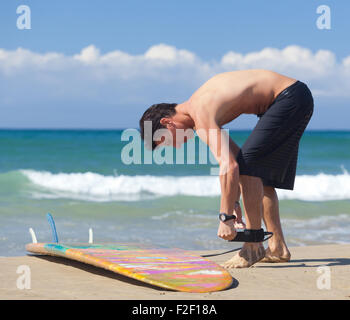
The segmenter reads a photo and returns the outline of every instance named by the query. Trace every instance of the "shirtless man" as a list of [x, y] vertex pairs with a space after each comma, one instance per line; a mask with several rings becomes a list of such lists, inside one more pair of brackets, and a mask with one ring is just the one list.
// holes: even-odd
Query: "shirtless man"
[[[176, 129], [194, 129], [202, 140], [206, 142], [219, 163], [220, 169], [221, 200], [220, 212], [231, 216], [235, 211], [241, 223], [240, 208], [236, 208], [241, 192], [246, 218], [246, 229], [259, 230], [263, 219], [267, 230], [273, 233], [266, 252], [261, 242], [246, 242], [238, 253], [224, 264], [225, 268], [249, 267], [258, 261], [273, 262], [285, 262], [290, 260], [290, 253], [285, 242], [280, 221], [278, 200], [275, 188], [293, 189], [297, 162], [299, 141], [313, 113], [313, 99], [310, 91], [304, 83], [271, 71], [263, 70], [245, 70], [218, 74], [207, 81], [186, 101], [180, 104], [171, 104], [165, 103], [153, 105], [144, 113], [140, 121], [141, 137], [146, 140], [143, 121], [152, 121], [152, 136], [157, 129], [166, 128], [172, 135], [171, 143], [175, 148], [179, 143], [176, 139]], [[229, 138], [229, 149], [226, 156], [221, 152], [224, 138], [208, 139], [210, 130], [215, 129], [220, 131], [222, 126], [243, 114], [255, 114], [260, 118], [256, 126], [241, 149]], [[234, 219], [219, 222], [218, 236], [226, 240], [234, 239], [236, 235]], [[152, 149], [164, 142], [151, 139]]]

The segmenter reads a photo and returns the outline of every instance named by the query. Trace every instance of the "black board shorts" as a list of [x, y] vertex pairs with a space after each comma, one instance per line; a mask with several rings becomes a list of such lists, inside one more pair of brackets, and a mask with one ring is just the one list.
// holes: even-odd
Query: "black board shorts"
[[304, 131], [312, 115], [314, 106], [312, 94], [308, 88], [304, 83], [297, 81], [279, 94], [264, 114], [258, 115], [259, 121], [237, 155], [237, 162], [239, 166], [240, 175], [244, 175], [260, 177], [264, 185], [284, 189], [293, 190], [296, 172], [298, 154], [299, 142]]

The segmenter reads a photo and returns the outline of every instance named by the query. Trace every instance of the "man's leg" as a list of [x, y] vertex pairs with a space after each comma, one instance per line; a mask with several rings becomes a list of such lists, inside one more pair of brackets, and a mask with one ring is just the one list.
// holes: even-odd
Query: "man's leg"
[[[245, 209], [246, 227], [248, 229], [260, 229], [261, 225], [263, 210], [263, 203], [264, 191], [262, 182], [260, 178], [245, 175], [241, 175], [240, 180], [244, 209]], [[240, 268], [249, 267], [264, 258], [265, 254], [264, 248], [261, 242], [259, 243], [245, 243], [240, 251], [232, 258], [222, 265], [226, 268]]]
[[264, 186], [263, 209], [263, 219], [266, 227], [268, 231], [273, 232], [273, 237], [269, 239], [268, 244], [269, 244], [265, 257], [261, 262], [284, 262], [289, 261], [291, 256], [286, 244], [284, 238], [280, 221], [279, 210], [279, 203], [277, 195], [275, 188], [268, 186]]

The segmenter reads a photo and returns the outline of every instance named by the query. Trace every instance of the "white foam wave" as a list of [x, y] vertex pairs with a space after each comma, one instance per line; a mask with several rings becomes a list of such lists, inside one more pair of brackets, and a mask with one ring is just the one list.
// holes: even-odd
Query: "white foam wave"
[[314, 176], [310, 175], [301, 175], [296, 177], [294, 189], [293, 191], [285, 190], [278, 190], [278, 195], [280, 199], [291, 199], [291, 200], [295, 199], [307, 201], [318, 201], [341, 200], [350, 199], [350, 177], [349, 173], [345, 171], [343, 174], [335, 175], [330, 175], [321, 173]]
[[124, 175], [114, 176], [105, 176], [91, 172], [81, 173], [63, 173], [55, 174], [48, 172], [29, 170], [20, 171], [33, 183], [38, 186], [47, 189], [50, 193], [43, 193], [43, 190], [33, 193], [34, 197], [39, 198], [46, 198], [69, 197], [74, 199], [100, 201], [127, 200], [138, 200], [152, 195], [153, 197], [182, 195], [199, 196], [217, 196], [219, 191], [219, 183], [215, 177], [208, 176], [192, 177], [152, 176], [148, 175], [140, 176], [128, 176]]
[[[220, 186], [218, 177], [212, 176], [187, 176], [183, 177], [142, 175], [136, 176], [118, 175], [120, 176], [106, 176], [99, 174], [90, 172], [82, 173], [62, 173], [54, 174], [49, 172], [29, 170], [20, 171], [33, 183], [43, 189], [39, 192], [35, 192], [35, 197], [40, 198], [49, 198], [66, 197], [76, 199], [98, 201], [129, 200], [132, 201], [147, 197], [174, 196], [178, 195], [195, 196], [220, 196]], [[295, 188], [293, 191], [283, 190], [278, 190], [278, 195], [281, 200], [289, 199], [311, 201], [341, 200], [350, 199], [350, 176], [346, 171], [343, 174], [335, 175], [320, 174], [316, 175], [301, 175], [296, 177]]]

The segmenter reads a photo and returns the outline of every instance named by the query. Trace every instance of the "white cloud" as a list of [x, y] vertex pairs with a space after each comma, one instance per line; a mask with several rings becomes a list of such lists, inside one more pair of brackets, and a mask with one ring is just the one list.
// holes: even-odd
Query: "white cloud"
[[230, 52], [224, 55], [221, 62], [225, 67], [235, 69], [242, 69], [257, 68], [270, 69], [296, 76], [312, 78], [318, 78], [333, 72], [337, 65], [334, 53], [324, 50], [320, 50], [315, 53], [308, 49], [297, 46], [289, 46], [281, 50], [273, 48], [266, 48], [258, 52], [254, 52], [244, 55], [234, 52]]
[[20, 48], [13, 51], [9, 51], [0, 48], [0, 75], [2, 71], [2, 73], [6, 75], [13, 75], [17, 73], [22, 73], [29, 69], [31, 69], [37, 72], [47, 71], [54, 70], [60, 70], [69, 67], [67, 64], [68, 61], [64, 55], [59, 53], [51, 52], [43, 54], [36, 53], [26, 49]]
[[4, 102], [16, 103], [22, 99], [18, 92], [24, 92], [26, 99], [52, 101], [59, 98], [67, 100], [86, 101], [94, 100], [102, 103], [119, 104], [133, 104], [147, 101], [157, 101], [161, 99], [169, 101], [183, 101], [206, 80], [216, 73], [240, 69], [261, 68], [274, 70], [306, 82], [317, 96], [325, 95], [335, 97], [350, 97], [350, 56], [338, 62], [334, 53], [326, 50], [321, 50], [314, 52], [307, 48], [293, 45], [283, 49], [265, 48], [260, 51], [244, 54], [232, 51], [225, 53], [219, 61], [205, 61], [192, 52], [164, 44], [151, 46], [144, 54], [134, 55], [119, 50], [103, 53], [93, 45], [83, 48], [80, 53], [70, 56], [55, 52], [39, 53], [21, 48], [11, 51], [0, 48], [0, 99]]
[[98, 60], [100, 56], [100, 51], [93, 45], [91, 45], [81, 50], [80, 54], [74, 55], [73, 58], [84, 63], [90, 63], [98, 61]]
[[174, 48], [176, 47], [166, 45], [164, 44], [160, 44], [158, 45], [152, 46], [152, 47], [148, 49], [144, 55], [145, 58], [150, 60], [157, 61], [164, 61], [176, 63], [187, 63], [191, 64], [196, 62], [197, 58], [192, 52], [185, 50], [181, 50]]

